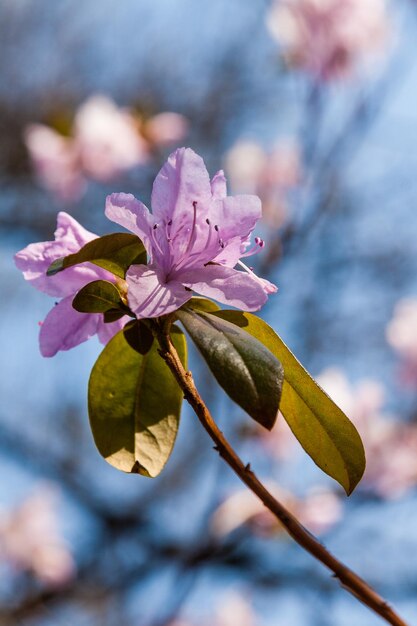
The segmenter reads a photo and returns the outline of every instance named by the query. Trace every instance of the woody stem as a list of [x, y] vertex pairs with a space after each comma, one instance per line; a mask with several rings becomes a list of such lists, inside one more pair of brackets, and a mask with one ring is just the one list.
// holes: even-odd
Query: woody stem
[[171, 322], [169, 318], [160, 324], [156, 323], [154, 328], [160, 347], [160, 354], [170, 369], [199, 420], [215, 444], [215, 449], [241, 480], [262, 502], [269, 511], [275, 516], [290, 535], [299, 545], [328, 568], [340, 582], [342, 586], [373, 611], [393, 626], [407, 626], [406, 622], [401, 619], [382, 597], [354, 572], [337, 559], [270, 493], [250, 468], [250, 464], [245, 464], [236, 453], [219, 429], [195, 386], [191, 372], [186, 371], [170, 338], [169, 333]]

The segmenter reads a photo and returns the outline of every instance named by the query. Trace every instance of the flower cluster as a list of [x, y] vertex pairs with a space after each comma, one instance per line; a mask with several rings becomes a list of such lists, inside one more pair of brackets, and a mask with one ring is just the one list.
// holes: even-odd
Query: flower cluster
[[40, 183], [60, 200], [66, 202], [78, 199], [84, 192], [88, 178], [102, 182], [112, 181], [122, 173], [134, 167], [148, 163], [153, 149], [180, 141], [187, 133], [187, 123], [184, 117], [178, 114], [169, 112], [156, 115], [145, 121], [128, 110], [117, 107], [113, 101], [101, 94], [92, 97], [79, 107], [76, 113], [70, 136], [65, 136], [48, 126], [40, 124], [30, 124], [26, 129], [24, 138], [35, 172]]
[[40, 325], [40, 349], [43, 356], [48, 357], [54, 356], [59, 350], [67, 350], [85, 341], [97, 333], [101, 343], [107, 343], [122, 327], [128, 317], [105, 325], [102, 314], [86, 315], [75, 310], [72, 306], [74, 295], [88, 283], [97, 280], [117, 281], [113, 275], [93, 264], [87, 263], [70, 268], [53, 276], [47, 276], [46, 272], [53, 261], [79, 251], [82, 246], [96, 238], [98, 236], [83, 228], [78, 222], [66, 213], [60, 211], [58, 215], [54, 241], [41, 242], [31, 244], [15, 255], [16, 266], [22, 271], [25, 279], [40, 291], [59, 299]]
[[285, 56], [289, 64], [304, 69], [319, 80], [328, 80], [351, 75], [364, 60], [381, 51], [386, 43], [389, 29], [384, 0], [276, 0], [269, 14], [267, 23], [270, 31], [283, 48]]
[[[240, 260], [261, 251], [265, 243], [257, 236], [251, 246], [251, 234], [261, 215], [260, 199], [253, 195], [227, 196], [225, 176], [220, 170], [211, 180], [201, 157], [190, 149], [180, 148], [172, 154], [157, 176], [153, 186], [152, 199], [152, 213], [132, 195], [123, 193], [113, 194], [107, 198], [105, 213], [107, 217], [139, 237], [145, 246], [148, 257], [148, 264], [130, 266], [126, 276], [129, 308], [137, 318], [151, 318], [171, 313], [188, 301], [194, 292], [246, 311], [257, 311], [266, 301], [269, 294], [276, 291], [276, 286], [258, 276]], [[59, 350], [66, 350], [97, 334], [104, 344], [126, 323], [126, 318], [104, 324], [102, 314], [81, 314], [72, 308], [72, 298], [87, 283], [100, 279], [116, 282], [116, 278], [108, 272], [90, 263], [83, 263], [50, 277], [45, 274], [49, 266], [54, 260], [77, 251], [97, 236], [87, 231], [66, 213], [59, 213], [55, 241], [31, 244], [15, 256], [16, 265], [36, 288], [58, 298], [62, 298], [50, 312], [41, 326], [40, 345], [43, 356], [52, 356]]]

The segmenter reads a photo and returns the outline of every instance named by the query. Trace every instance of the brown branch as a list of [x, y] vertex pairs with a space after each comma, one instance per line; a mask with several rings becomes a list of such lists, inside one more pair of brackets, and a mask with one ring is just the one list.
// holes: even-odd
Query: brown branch
[[160, 347], [160, 354], [172, 372], [184, 394], [185, 398], [192, 407], [201, 423], [215, 444], [215, 448], [223, 459], [234, 471], [241, 480], [263, 503], [266, 507], [280, 522], [286, 530], [297, 543], [333, 572], [334, 576], [339, 579], [341, 585], [363, 603], [393, 626], [407, 626], [406, 622], [401, 619], [381, 596], [374, 591], [366, 582], [332, 555], [279, 501], [275, 499], [260, 481], [250, 467], [241, 460], [219, 429], [199, 393], [194, 383], [191, 372], [186, 371], [172, 342], [169, 335], [170, 320], [166, 319], [164, 324], [155, 323], [154, 327]]

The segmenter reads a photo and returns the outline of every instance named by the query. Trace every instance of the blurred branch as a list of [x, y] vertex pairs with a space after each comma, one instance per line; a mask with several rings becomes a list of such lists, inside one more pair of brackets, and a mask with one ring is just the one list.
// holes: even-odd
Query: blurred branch
[[374, 88], [365, 92], [358, 100], [340, 133], [335, 138], [321, 159], [317, 156], [320, 128], [324, 112], [324, 93], [322, 85], [315, 82], [307, 96], [305, 117], [306, 121], [303, 136], [303, 151], [305, 166], [310, 173], [305, 184], [317, 192], [312, 194], [312, 202], [306, 208], [306, 213], [298, 225], [292, 220], [269, 242], [270, 253], [265, 255], [261, 268], [263, 273], [269, 273], [274, 263], [281, 260], [284, 253], [289, 256], [297, 245], [299, 249], [316, 226], [331, 210], [338, 191], [338, 173], [363, 145], [387, 102], [388, 97], [396, 91], [415, 61], [408, 55], [406, 64], [398, 55], [391, 63], [383, 78], [377, 82]]

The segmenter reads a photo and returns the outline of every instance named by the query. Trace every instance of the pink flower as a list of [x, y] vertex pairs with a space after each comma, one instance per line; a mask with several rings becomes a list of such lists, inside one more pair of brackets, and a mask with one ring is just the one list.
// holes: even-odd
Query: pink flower
[[85, 191], [88, 177], [105, 182], [113, 180], [122, 173], [136, 166], [146, 164], [149, 159], [149, 146], [139, 131], [139, 123], [129, 111], [116, 106], [113, 101], [101, 94], [90, 98], [78, 109], [70, 137], [63, 136], [50, 127], [40, 124], [31, 124], [25, 130], [24, 139], [38, 179], [41, 184], [56, 196], [59, 201], [68, 202], [78, 200]]
[[300, 151], [295, 141], [291, 139], [285, 139], [276, 144], [271, 151], [267, 152], [255, 142], [241, 141], [236, 143], [227, 154], [226, 161], [226, 167], [231, 179], [232, 187], [241, 192], [254, 193], [261, 198], [263, 209], [263, 220], [273, 227], [280, 228], [287, 218], [289, 210], [287, 198], [289, 194], [300, 182], [302, 178]]
[[147, 144], [140, 134], [137, 122], [130, 112], [116, 106], [113, 101], [101, 94], [90, 98], [78, 109], [74, 123], [74, 136], [84, 172], [92, 178], [101, 181], [110, 181], [122, 173], [138, 165], [146, 163], [149, 159]]
[[78, 150], [73, 139], [61, 135], [51, 128], [40, 124], [31, 124], [25, 130], [24, 137], [34, 168], [37, 177], [41, 185], [55, 195], [59, 201], [68, 202], [76, 200], [84, 193], [86, 182], [80, 168]]
[[327, 80], [351, 75], [360, 63], [382, 49], [387, 40], [388, 24], [384, 0], [279, 0], [273, 4], [267, 23], [271, 33], [283, 47], [285, 56], [290, 64], [305, 69], [317, 78]]
[[15, 255], [16, 266], [23, 272], [24, 278], [40, 291], [56, 298], [62, 298], [51, 310], [41, 324], [39, 340], [41, 353], [46, 357], [54, 356], [59, 350], [67, 350], [80, 344], [97, 333], [101, 343], [107, 343], [129, 318], [124, 317], [115, 322], [104, 324], [102, 314], [86, 314], [77, 312], [72, 306], [72, 300], [77, 291], [90, 282], [101, 279], [115, 281], [114, 275], [90, 263], [84, 263], [70, 268], [53, 276], [47, 276], [46, 272], [49, 266], [54, 260], [76, 252], [88, 242], [96, 238], [94, 234], [86, 230], [74, 219], [65, 212], [60, 212], [58, 215], [54, 241], [43, 242], [31, 244]]
[[417, 324], [417, 298], [407, 298], [399, 301], [395, 308], [393, 318], [389, 323], [386, 330], [387, 341], [402, 358], [401, 377], [404, 382], [413, 386], [417, 386], [417, 336], [416, 332]]
[[[107, 198], [106, 216], [139, 236], [145, 245], [149, 258], [149, 265], [133, 265], [127, 273], [129, 305], [139, 318], [156, 317], [174, 311], [192, 297], [192, 290], [200, 294], [238, 308], [251, 311], [257, 310], [267, 301], [267, 294], [276, 291], [276, 287], [267, 281], [259, 278], [238, 259], [259, 252], [264, 243], [257, 237], [253, 247], [248, 250], [250, 236], [261, 215], [261, 206], [259, 198], [252, 196], [227, 197], [225, 176], [221, 170], [211, 180], [202, 159], [190, 149], [180, 148], [172, 154], [157, 176], [153, 186], [152, 199], [153, 214], [130, 194], [113, 194]], [[237, 263], [244, 268], [243, 272], [233, 269]]]
[[[249, 525], [253, 531], [262, 536], [270, 536], [282, 532], [283, 528], [274, 516], [249, 492], [245, 490], [240, 490], [229, 496], [217, 509], [212, 516], [211, 525], [212, 532], [218, 536], [227, 535], [243, 525]], [[342, 505], [337, 495], [327, 490], [312, 490], [302, 499], [297, 498], [279, 486], [275, 483], [270, 483], [268, 487], [272, 494], [305, 525], [314, 533], [321, 534], [326, 532], [339, 521], [342, 513]]]
[[144, 130], [145, 135], [151, 144], [158, 146], [164, 146], [181, 141], [185, 136], [188, 130], [188, 121], [183, 115], [172, 112], [163, 112], [152, 117], [145, 123]]
[[0, 510], [0, 558], [5, 558], [20, 570], [26, 570], [31, 572], [40, 580], [50, 586], [58, 586], [66, 583], [73, 578], [75, 571], [75, 564], [72, 556], [67, 546], [59, 533], [55, 508], [55, 493], [50, 489], [42, 488], [33, 493], [30, 497], [12, 511], [4, 512]]
[[417, 428], [415, 424], [407, 424], [388, 416], [383, 412], [384, 396], [384, 388], [378, 383], [371, 380], [363, 380], [353, 387], [342, 372], [334, 367], [326, 370], [318, 377], [318, 381], [332, 398], [347, 414], [359, 430], [367, 452], [367, 465], [363, 479], [362, 488], [367, 488], [385, 498], [393, 498], [398, 497], [417, 484], [417, 458], [416, 454], [417, 438]]

